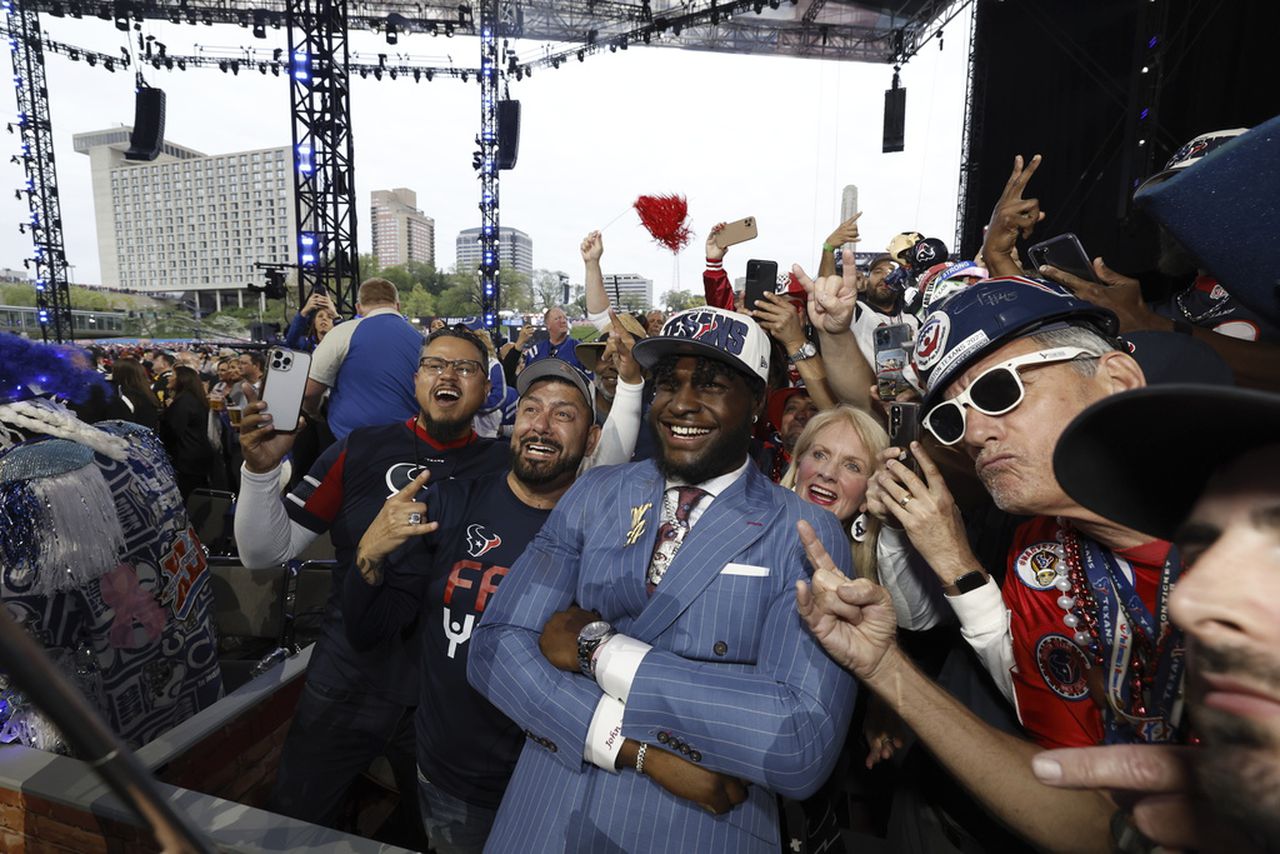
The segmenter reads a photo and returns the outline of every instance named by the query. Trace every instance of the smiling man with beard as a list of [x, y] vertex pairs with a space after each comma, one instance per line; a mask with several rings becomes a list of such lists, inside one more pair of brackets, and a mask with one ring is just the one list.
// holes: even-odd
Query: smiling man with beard
[[423, 496], [418, 494], [430, 475], [426, 471], [387, 502], [361, 540], [356, 561], [359, 572], [348, 574], [343, 607], [347, 633], [356, 650], [374, 650], [416, 623], [422, 627], [419, 661], [421, 692], [415, 720], [419, 803], [432, 850], [445, 854], [481, 851], [526, 735], [466, 682], [469, 642], [475, 624], [496, 595], [499, 584], [575, 478], [583, 458], [593, 450], [601, 430], [593, 422], [590, 387], [582, 373], [557, 358], [536, 361], [518, 376], [520, 396], [511, 444], [512, 462], [508, 476], [436, 482]]
[[419, 414], [396, 424], [358, 428], [326, 450], [299, 484], [282, 500], [279, 496], [279, 465], [297, 433], [275, 433], [266, 406], [253, 397], [241, 424], [241, 442], [245, 461], [234, 526], [240, 558], [247, 567], [268, 567], [297, 557], [319, 536], [329, 531], [337, 557], [320, 639], [313, 650], [305, 685], [285, 743], [270, 806], [276, 812], [320, 824], [330, 824], [351, 781], [386, 751], [404, 792], [414, 790], [411, 708], [419, 701], [411, 638], [393, 637], [373, 650], [356, 651], [343, 630], [341, 600], [344, 580], [355, 561], [358, 542], [389, 498], [403, 489], [425, 468], [438, 480], [474, 478], [508, 469], [507, 447], [476, 435], [470, 423], [488, 393], [484, 344], [470, 332], [446, 328], [433, 333], [423, 344], [413, 382]]
[[516, 563], [471, 638], [470, 682], [521, 727], [527, 737], [486, 848], [494, 852], [676, 850], [766, 852], [778, 851], [777, 794], [803, 799], [823, 784], [837, 758], [853, 707], [854, 685], [801, 627], [792, 606], [794, 583], [807, 574], [795, 528], [805, 518], [849, 570], [850, 552], [835, 516], [773, 485], [748, 459], [752, 425], [760, 414], [769, 365], [769, 339], [751, 317], [705, 306], [672, 316], [658, 336], [636, 343], [633, 356], [653, 372], [655, 391], [650, 418], [662, 448], [658, 460], [592, 469], [581, 476]]

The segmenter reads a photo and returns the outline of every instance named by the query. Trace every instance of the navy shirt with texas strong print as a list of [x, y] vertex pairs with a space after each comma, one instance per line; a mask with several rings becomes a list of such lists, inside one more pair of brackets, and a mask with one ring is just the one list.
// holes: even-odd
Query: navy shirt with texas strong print
[[317, 533], [331, 532], [336, 562], [320, 640], [312, 654], [307, 678], [338, 689], [368, 693], [410, 706], [418, 701], [412, 646], [397, 636], [378, 649], [360, 653], [352, 648], [343, 629], [341, 603], [344, 578], [354, 561], [359, 541], [388, 498], [407, 485], [422, 467], [430, 470], [433, 482], [504, 472], [510, 467], [508, 446], [471, 435], [450, 444], [436, 443], [411, 419], [402, 423], [357, 429], [325, 451], [297, 487], [286, 496], [285, 506], [292, 520]]
[[508, 570], [541, 528], [551, 511], [528, 507], [513, 494], [505, 476], [492, 475], [481, 478], [437, 484], [427, 492], [428, 518], [441, 523], [438, 531], [405, 544], [386, 560], [382, 585], [370, 586], [354, 571], [347, 579], [345, 604], [348, 634], [356, 648], [377, 648], [387, 637], [401, 635], [417, 621], [420, 640], [419, 664], [422, 681], [415, 722], [418, 767], [424, 776], [442, 790], [469, 803], [489, 808], [498, 807], [524, 742], [523, 731], [467, 682], [467, 655], [472, 632]]

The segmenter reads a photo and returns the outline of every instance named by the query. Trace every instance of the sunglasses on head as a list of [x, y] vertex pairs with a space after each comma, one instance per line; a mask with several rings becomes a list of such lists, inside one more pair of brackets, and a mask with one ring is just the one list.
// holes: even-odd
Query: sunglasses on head
[[929, 411], [922, 423], [942, 445], [952, 445], [960, 441], [966, 432], [966, 408], [971, 407], [989, 416], [998, 416], [1008, 413], [1021, 403], [1025, 395], [1025, 388], [1018, 372], [1024, 369], [1083, 358], [1095, 359], [1100, 357], [1080, 347], [1061, 347], [1025, 354], [989, 368], [972, 381], [967, 388], [954, 397], [942, 402]]

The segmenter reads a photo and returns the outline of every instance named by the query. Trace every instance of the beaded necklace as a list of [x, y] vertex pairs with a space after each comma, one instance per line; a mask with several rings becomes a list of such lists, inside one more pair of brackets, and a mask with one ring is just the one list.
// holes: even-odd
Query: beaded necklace
[[[1162, 575], [1156, 611], [1143, 627], [1144, 617], [1122, 603], [1114, 603], [1114, 626], [1110, 624], [1111, 618], [1102, 614], [1095, 587], [1090, 581], [1081, 552], [1080, 534], [1068, 526], [1060, 524], [1059, 537], [1062, 560], [1054, 585], [1060, 593], [1057, 603], [1064, 612], [1063, 623], [1071, 630], [1074, 642], [1086, 652], [1092, 666], [1104, 669], [1107, 705], [1126, 721], [1142, 732], [1169, 737], [1177, 723], [1169, 720], [1180, 689], [1182, 665], [1182, 655], [1171, 656], [1172, 646], [1181, 639], [1169, 622], [1167, 610], [1168, 594], [1177, 571], [1177, 558], [1171, 554]], [[1157, 676], [1162, 676], [1163, 685], [1157, 686]]]

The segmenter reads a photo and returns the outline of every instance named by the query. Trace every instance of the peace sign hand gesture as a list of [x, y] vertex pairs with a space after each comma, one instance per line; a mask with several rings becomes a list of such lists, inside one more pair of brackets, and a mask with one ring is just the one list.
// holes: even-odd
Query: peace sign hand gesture
[[862, 680], [868, 682], [880, 673], [896, 647], [896, 618], [889, 591], [866, 578], [849, 579], [840, 572], [808, 523], [800, 520], [797, 527], [805, 552], [814, 571], [810, 582], [798, 581], [796, 585], [797, 609], [811, 632], [836, 662]]
[[1025, 167], [1021, 154], [1015, 157], [1013, 170], [993, 210], [982, 250], [983, 257], [993, 275], [1021, 275], [1021, 266], [1015, 258], [1016, 241], [1019, 236], [1026, 238], [1030, 237], [1036, 224], [1045, 218], [1045, 213], [1040, 210], [1038, 199], [1024, 199], [1023, 195], [1031, 178], [1041, 163], [1041, 156], [1037, 153]]

